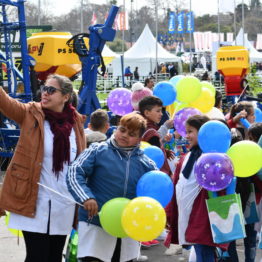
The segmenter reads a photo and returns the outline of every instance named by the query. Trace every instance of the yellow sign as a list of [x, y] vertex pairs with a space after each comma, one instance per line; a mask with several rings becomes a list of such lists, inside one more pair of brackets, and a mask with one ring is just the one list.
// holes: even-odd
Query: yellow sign
[[245, 47], [241, 46], [227, 46], [225, 47], [221, 47], [217, 52], [217, 69], [222, 71], [225, 76], [236, 75], [241, 75], [243, 70], [244, 69], [248, 69], [249, 67], [249, 52]]

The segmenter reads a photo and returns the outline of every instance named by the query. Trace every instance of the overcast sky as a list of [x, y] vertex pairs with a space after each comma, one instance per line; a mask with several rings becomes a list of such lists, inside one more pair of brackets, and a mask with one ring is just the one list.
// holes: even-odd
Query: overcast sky
[[[196, 15], [211, 14], [216, 14], [217, 12], [218, 6], [218, 0], [191, 0], [191, 3], [192, 9]], [[59, 15], [68, 13], [70, 10], [78, 6], [80, 6], [81, 0], [40, 0], [42, 2], [48, 1], [49, 4], [52, 5], [54, 12], [52, 13]], [[135, 0], [133, 1], [134, 5], [135, 10], [136, 9], [148, 4], [148, 0]], [[109, 0], [89, 0], [90, 3], [94, 3], [98, 4], [101, 3], [101, 4], [109, 2]], [[130, 7], [130, 0], [118, 0], [118, 4], [125, 1], [127, 9], [131, 8]], [[28, 2], [31, 2], [37, 5], [39, 0], [32, 0], [28, 0]], [[219, 0], [219, 1], [226, 2], [234, 2], [234, 0]], [[241, 0], [236, 0], [236, 4], [240, 3], [243, 1]], [[245, 3], [249, 3], [249, 0], [244, 0]], [[189, 8], [189, 0], [187, 0], [188, 6], [188, 10]], [[160, 1], [166, 1], [164, 0], [157, 0]], [[174, 7], [175, 9], [175, 5], [174, 3]]]

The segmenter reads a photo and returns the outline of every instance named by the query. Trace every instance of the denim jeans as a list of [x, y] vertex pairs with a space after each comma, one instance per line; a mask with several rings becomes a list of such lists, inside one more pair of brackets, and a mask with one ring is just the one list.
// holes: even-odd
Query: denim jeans
[[247, 235], [246, 238], [244, 239], [245, 253], [245, 262], [255, 262], [256, 250], [256, 239], [257, 233], [254, 229], [254, 224], [247, 224], [246, 226], [245, 224], [246, 234]]
[[199, 262], [215, 262], [215, 247], [204, 245], [197, 244], [195, 245], [194, 246], [196, 254], [196, 261]]

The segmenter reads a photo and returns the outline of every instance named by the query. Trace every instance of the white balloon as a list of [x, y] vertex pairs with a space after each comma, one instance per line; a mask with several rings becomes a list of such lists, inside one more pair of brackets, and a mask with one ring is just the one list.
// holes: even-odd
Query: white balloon
[[211, 119], [220, 119], [225, 120], [225, 116], [224, 115], [218, 108], [214, 107], [210, 110], [210, 111], [205, 114], [207, 116]]

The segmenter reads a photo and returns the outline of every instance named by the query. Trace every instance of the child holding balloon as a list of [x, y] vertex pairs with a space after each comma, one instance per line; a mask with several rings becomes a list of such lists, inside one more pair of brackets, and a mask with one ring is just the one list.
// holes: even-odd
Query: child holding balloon
[[193, 172], [196, 161], [201, 156], [202, 152], [198, 144], [198, 132], [201, 126], [209, 120], [208, 116], [200, 115], [195, 115], [188, 118], [186, 122], [186, 137], [189, 143], [190, 153], [181, 158], [177, 166], [174, 177], [175, 193], [172, 200], [166, 209], [167, 211], [170, 230], [165, 243], [168, 247], [171, 243], [183, 245], [194, 245], [197, 261], [208, 262], [215, 262], [215, 247], [219, 246], [213, 242], [206, 204], [206, 199], [208, 199], [208, 191], [200, 187]]
[[165, 149], [162, 142], [164, 138], [168, 135], [168, 130], [173, 127], [173, 120], [168, 120], [159, 128], [158, 124], [162, 117], [162, 111], [163, 103], [158, 97], [154, 96], [145, 96], [139, 103], [139, 110], [142, 115], [147, 121], [147, 127], [145, 132], [142, 138], [142, 140], [160, 148], [163, 152], [165, 156], [165, 160], [164, 164], [160, 170], [169, 175], [170, 177], [172, 174], [172, 172], [167, 161], [167, 157], [172, 159], [174, 156], [171, 151]]
[[136, 197], [136, 186], [140, 177], [147, 172], [156, 169], [155, 165], [143, 152], [139, 147], [142, 136], [146, 128], [146, 120], [140, 115], [134, 112], [126, 115], [121, 118], [119, 126], [112, 137], [105, 142], [97, 143], [92, 143], [90, 147], [84, 151], [70, 167], [67, 177], [67, 182], [69, 190], [77, 202], [81, 203], [84, 206], [79, 208], [79, 225], [78, 230], [79, 234], [78, 255], [82, 262], [90, 261], [94, 262], [107, 261], [119, 262], [130, 261], [138, 256], [139, 252], [139, 243], [129, 237], [121, 238], [110, 235], [101, 227], [100, 220], [98, 216], [98, 212], [105, 203], [114, 198], [122, 197], [132, 199]]
[[[255, 119], [255, 113], [254, 108], [251, 102], [243, 101], [240, 102], [235, 104], [231, 107], [230, 112], [229, 118], [227, 122], [229, 126], [229, 128], [237, 128], [240, 132], [242, 135], [243, 139], [247, 139], [247, 130], [248, 126], [245, 126], [245, 123], [250, 124], [254, 123]], [[242, 122], [244, 118], [244, 121], [247, 120], [248, 122]]]

